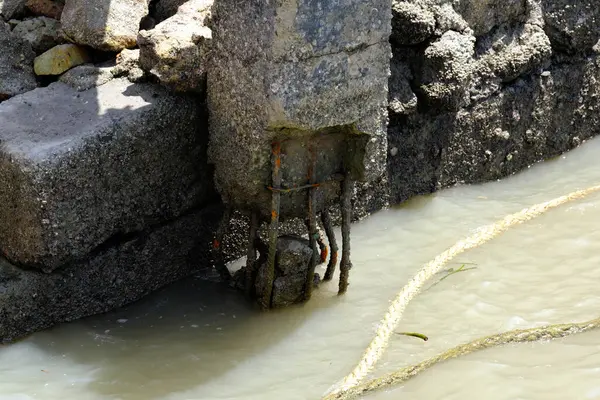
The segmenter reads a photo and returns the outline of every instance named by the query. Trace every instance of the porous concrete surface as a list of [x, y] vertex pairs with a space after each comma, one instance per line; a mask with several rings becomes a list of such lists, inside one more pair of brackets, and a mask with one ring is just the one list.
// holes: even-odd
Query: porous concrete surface
[[123, 79], [116, 79], [97, 88], [80, 92], [63, 83], [55, 83], [0, 103], [0, 182], [0, 221], [0, 251], [12, 262], [29, 267], [51, 271], [73, 260], [82, 258], [112, 237], [140, 230], [150, 225], [176, 218], [190, 208], [203, 204], [213, 196], [210, 172], [204, 165], [207, 137], [204, 109], [195, 98], [170, 94], [159, 85], [133, 84]]
[[592, 49], [600, 39], [600, 4], [595, 0], [580, 0], [576, 1], [564, 0], [541, 0], [544, 15], [545, 29], [554, 47], [559, 50], [574, 53], [579, 53], [588, 51]]
[[[270, 214], [270, 192], [264, 188], [270, 183], [271, 165], [271, 144], [274, 140], [292, 139], [297, 141], [299, 147], [293, 151], [282, 150], [282, 168], [288, 168], [294, 155], [304, 150], [304, 164], [297, 164], [297, 169], [281, 173], [290, 180], [302, 178], [306, 184], [308, 137], [322, 138], [336, 131], [347, 136], [327, 143], [316, 140], [312, 149], [317, 155], [317, 181], [322, 182], [335, 174], [349, 170], [355, 179], [371, 182], [381, 178], [385, 170], [387, 107], [387, 81], [389, 74], [391, 11], [388, 1], [380, 0], [367, 2], [351, 0], [320, 4], [310, 1], [287, 1], [264, 4], [259, 2], [243, 3], [231, 0], [214, 3], [212, 64], [208, 73], [208, 102], [211, 113], [209, 159], [215, 166], [215, 184], [226, 202], [240, 208], [256, 208], [267, 218]], [[306, 193], [293, 193], [282, 196], [281, 216], [303, 214], [306, 208]], [[335, 187], [322, 186], [316, 208], [320, 209], [338, 197]], [[344, 155], [342, 166], [338, 155]]]

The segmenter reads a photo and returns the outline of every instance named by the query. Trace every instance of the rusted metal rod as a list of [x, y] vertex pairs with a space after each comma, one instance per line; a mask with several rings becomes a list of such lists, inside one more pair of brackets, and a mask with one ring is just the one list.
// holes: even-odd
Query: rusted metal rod
[[328, 210], [324, 210], [321, 214], [321, 218], [326, 234], [328, 240], [331, 253], [328, 265], [324, 276], [324, 280], [328, 281], [332, 279], [334, 274], [337, 262], [338, 254], [338, 248], [336, 240], [332, 222], [331, 217]]
[[[318, 264], [319, 254], [317, 243], [318, 231], [317, 233], [316, 212], [315, 208], [316, 204], [316, 193], [317, 187], [313, 187], [309, 189], [308, 200], [308, 225], [310, 246], [312, 250], [312, 255], [309, 266], [305, 283], [304, 296], [305, 301], [307, 301], [311, 298], [314, 282], [314, 276], [316, 265]], [[310, 151], [311, 157], [311, 161], [309, 169], [309, 176], [310, 184], [314, 184], [316, 180], [316, 156], [311, 147]]]
[[274, 192], [287, 193], [309, 189], [316, 187], [318, 187], [322, 184], [318, 183], [313, 183], [315, 184], [310, 184], [288, 188], [281, 188], [277, 187], [267, 186], [267, 189]]
[[347, 291], [349, 275], [349, 271], [351, 267], [350, 254], [350, 228], [352, 213], [351, 203], [352, 187], [353, 182], [349, 176], [347, 176], [342, 183], [341, 208], [342, 222], [342, 254], [340, 266], [340, 277], [338, 294], [341, 295]]
[[323, 234], [322, 230], [318, 226], [317, 228], [318, 233], [317, 236], [317, 243], [319, 247], [320, 253], [320, 260], [319, 264], [321, 264], [327, 261], [328, 253], [328, 248], [323, 238]]
[[[265, 287], [263, 295], [259, 300], [260, 307], [265, 310], [270, 308], [271, 304], [272, 288], [274, 280], [276, 252], [277, 246], [279, 222], [280, 202], [280, 193], [277, 191], [272, 191], [271, 221], [268, 236], [269, 240], [269, 248], [265, 278]], [[281, 176], [280, 172], [281, 162], [281, 144], [275, 141], [272, 145], [272, 187], [280, 187], [281, 183]]]
[[256, 248], [255, 244], [257, 237], [257, 233], [259, 225], [259, 219], [257, 211], [252, 211], [250, 217], [250, 223], [248, 239], [247, 258], [245, 276], [245, 294], [248, 299], [252, 296], [252, 290], [254, 283], [254, 273], [256, 262]]
[[227, 231], [231, 219], [232, 211], [232, 207], [226, 206], [216, 233], [215, 238], [213, 242], [213, 254], [214, 264], [215, 268], [220, 275], [222, 280], [227, 282], [231, 279], [231, 275], [225, 264], [223, 253], [222, 245], [223, 239]]

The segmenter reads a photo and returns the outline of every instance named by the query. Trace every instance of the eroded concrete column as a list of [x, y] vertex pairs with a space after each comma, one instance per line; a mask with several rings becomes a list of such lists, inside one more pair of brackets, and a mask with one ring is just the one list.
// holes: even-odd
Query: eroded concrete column
[[[391, 2], [387, 0], [351, 0], [329, 1], [301, 0], [270, 1], [258, 0], [251, 1], [221, 0], [215, 4], [213, 26], [214, 45], [212, 65], [208, 74], [208, 98], [211, 117], [210, 161], [215, 164], [217, 187], [226, 201], [239, 208], [256, 207], [268, 213], [270, 194], [265, 187], [270, 181], [270, 159], [271, 143], [276, 140], [291, 140], [301, 145], [282, 148], [283, 184], [305, 184], [309, 157], [301, 153], [307, 149], [305, 141], [313, 137], [318, 152], [317, 179], [323, 181], [348, 166], [357, 180], [371, 180], [381, 175], [385, 169], [387, 84], [391, 50], [388, 40], [391, 29]], [[295, 210], [294, 201], [282, 201], [282, 215]]]
[[[310, 218], [340, 199], [341, 180], [373, 181], [385, 174], [387, 142], [387, 86], [391, 53], [389, 38], [391, 31], [391, 0], [354, 0], [320, 1], [313, 0], [253, 1], [222, 0], [215, 3], [213, 22], [213, 58], [208, 74], [208, 100], [210, 112], [210, 130], [209, 161], [215, 165], [215, 182], [224, 202], [235, 209], [259, 212], [262, 220], [271, 220], [271, 239], [280, 220], [291, 217]], [[270, 260], [274, 260], [275, 241], [270, 239]], [[308, 190], [313, 190], [309, 201]]]

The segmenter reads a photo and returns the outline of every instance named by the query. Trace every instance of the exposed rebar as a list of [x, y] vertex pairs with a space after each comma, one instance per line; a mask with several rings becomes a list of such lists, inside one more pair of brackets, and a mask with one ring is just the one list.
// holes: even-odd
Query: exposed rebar
[[329, 244], [330, 250], [330, 257], [328, 265], [324, 276], [324, 280], [328, 281], [332, 279], [335, 272], [337, 262], [338, 252], [337, 240], [336, 240], [332, 222], [331, 217], [328, 210], [324, 210], [321, 214], [321, 220], [323, 224]]
[[254, 273], [256, 262], [256, 248], [255, 244], [257, 237], [257, 233], [259, 225], [259, 219], [257, 211], [252, 211], [250, 217], [250, 222], [248, 238], [247, 259], [246, 263], [245, 280], [245, 294], [248, 299], [252, 296], [252, 290], [254, 283]]
[[[279, 222], [280, 202], [280, 193], [277, 191], [272, 191], [271, 221], [268, 236], [269, 240], [269, 248], [264, 285], [264, 292], [259, 300], [260, 307], [265, 310], [270, 308], [271, 304], [272, 287], [274, 282], [275, 264], [277, 246]], [[272, 187], [280, 187], [281, 183], [281, 176], [280, 172], [281, 162], [281, 145], [278, 141], [272, 144]]]
[[342, 254], [340, 266], [340, 277], [338, 294], [341, 295], [347, 291], [349, 275], [349, 271], [351, 267], [350, 252], [350, 228], [352, 213], [351, 203], [352, 187], [352, 181], [350, 177], [346, 176], [342, 183], [341, 205], [342, 223]]
[[[308, 200], [308, 226], [310, 246], [312, 250], [312, 255], [309, 266], [306, 279], [304, 291], [304, 297], [305, 301], [309, 300], [312, 294], [315, 269], [317, 264], [318, 264], [319, 254], [317, 243], [317, 235], [318, 237], [316, 218], [316, 212], [315, 208], [316, 204], [316, 195], [317, 187], [315, 185], [309, 189]], [[316, 180], [316, 156], [312, 148], [310, 149], [311, 159], [309, 170], [309, 184], [314, 184]]]
[[213, 254], [214, 264], [215, 268], [221, 277], [222, 281], [228, 282], [231, 278], [231, 274], [227, 268], [225, 264], [223, 253], [222, 245], [223, 239], [228, 229], [231, 218], [232, 212], [232, 207], [226, 206], [224, 211], [213, 242]]
[[320, 257], [319, 264], [321, 264], [327, 261], [328, 253], [328, 247], [324, 240], [323, 233], [322, 229], [317, 225], [317, 242], [319, 249], [320, 253]]

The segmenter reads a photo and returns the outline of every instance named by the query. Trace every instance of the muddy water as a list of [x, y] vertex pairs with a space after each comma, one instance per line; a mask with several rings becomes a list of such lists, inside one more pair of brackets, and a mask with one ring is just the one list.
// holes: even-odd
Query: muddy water
[[[597, 157], [600, 141], [594, 140], [563, 157], [532, 168], [512, 178], [483, 185], [460, 187], [412, 200], [400, 208], [381, 212], [353, 226], [353, 267], [349, 293], [341, 298], [335, 297], [337, 281], [323, 285], [308, 305], [262, 315], [250, 308], [238, 294], [209, 281], [191, 278], [117, 312], [68, 324], [35, 335], [15, 345], [0, 348], [0, 399], [234, 399], [316, 399], [355, 365], [369, 341], [390, 300], [420, 266], [476, 228], [522, 208], [600, 182]], [[474, 268], [451, 276], [420, 294], [408, 308], [399, 330], [420, 332], [430, 337], [427, 343], [411, 337], [394, 336], [376, 374], [414, 363], [459, 343], [504, 330], [594, 318], [600, 315], [600, 194], [560, 207], [529, 223], [513, 229], [481, 247], [463, 254], [450, 268], [464, 267]], [[549, 343], [513, 345], [487, 351], [442, 364], [398, 388], [370, 395], [370, 399], [588, 399], [600, 399], [600, 331]]]

